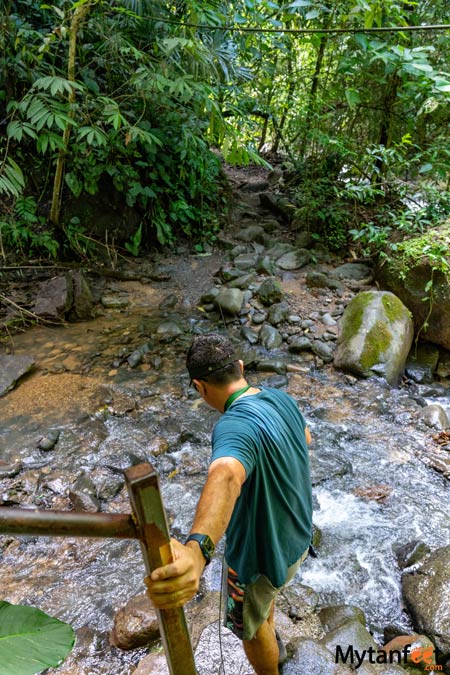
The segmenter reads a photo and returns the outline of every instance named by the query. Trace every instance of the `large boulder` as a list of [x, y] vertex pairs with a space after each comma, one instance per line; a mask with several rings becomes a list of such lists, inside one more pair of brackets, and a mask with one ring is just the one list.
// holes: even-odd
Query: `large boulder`
[[367, 291], [357, 294], [346, 308], [339, 322], [340, 333], [334, 358], [334, 365], [338, 368], [365, 377], [376, 375], [384, 377], [390, 384], [395, 386], [403, 370], [413, 339], [413, 324], [409, 311], [397, 297], [391, 293], [383, 291]]
[[427, 557], [419, 568], [403, 575], [402, 580], [402, 588], [404, 600], [413, 620], [414, 626], [416, 630], [427, 635], [443, 655], [450, 655], [450, 545], [435, 551]]
[[450, 221], [438, 228], [433, 228], [423, 235], [409, 239], [398, 245], [396, 251], [377, 268], [376, 277], [381, 287], [389, 290], [396, 294], [412, 312], [415, 328], [424, 339], [450, 349], [450, 314], [448, 310], [450, 303]]

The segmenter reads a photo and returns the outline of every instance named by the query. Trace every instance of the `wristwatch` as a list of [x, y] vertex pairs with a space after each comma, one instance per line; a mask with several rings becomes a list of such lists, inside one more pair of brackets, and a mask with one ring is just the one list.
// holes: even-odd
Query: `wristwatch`
[[185, 544], [192, 540], [197, 541], [200, 547], [202, 553], [206, 561], [206, 566], [210, 563], [215, 551], [215, 545], [209, 536], [204, 534], [194, 533], [187, 537]]

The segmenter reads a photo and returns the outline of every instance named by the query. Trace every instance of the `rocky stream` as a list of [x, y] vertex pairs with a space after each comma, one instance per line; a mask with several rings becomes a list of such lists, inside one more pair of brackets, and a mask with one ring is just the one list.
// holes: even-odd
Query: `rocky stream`
[[[182, 248], [174, 255], [136, 260], [129, 280], [90, 279], [96, 316], [88, 321], [36, 327], [11, 337], [5, 348], [0, 376], [0, 505], [28, 508], [120, 512], [130, 512], [122, 471], [130, 466], [148, 460], [157, 467], [172, 534], [181, 540], [187, 535], [208, 465], [210, 432], [218, 415], [198, 398], [184, 369], [184, 355], [194, 333], [225, 329], [241, 350], [250, 382], [284, 388], [297, 399], [312, 431], [311, 461], [314, 490], [317, 558], [308, 558], [291, 586], [279, 598], [278, 623], [290, 657], [283, 670], [286, 675], [341, 675], [352, 672], [348, 665], [335, 663], [335, 645], [377, 649], [412, 632], [432, 641], [440, 670], [449, 671], [450, 645], [450, 373], [448, 354], [441, 354], [439, 375], [423, 377], [426, 367], [411, 361], [398, 387], [389, 386], [382, 378], [361, 379], [333, 368], [333, 357], [342, 311], [355, 294], [376, 287], [369, 263], [342, 261], [284, 225], [261, 197], [269, 188], [249, 171], [239, 186], [230, 223], [215, 247], [200, 254]], [[151, 608], [143, 597], [143, 562], [138, 542], [0, 535], [0, 584], [2, 600], [33, 605], [73, 625], [77, 635], [76, 647], [61, 666], [46, 672], [64, 675], [140, 675], [167, 672]], [[202, 580], [201, 592], [187, 607], [199, 675], [246, 675], [252, 671], [237, 640], [225, 629], [219, 630], [222, 543]], [[386, 664], [380, 659], [357, 668], [363, 675], [405, 673], [405, 666]], [[15, 358], [16, 376], [6, 374], [6, 360]], [[409, 664], [409, 673], [423, 672], [426, 664]]]

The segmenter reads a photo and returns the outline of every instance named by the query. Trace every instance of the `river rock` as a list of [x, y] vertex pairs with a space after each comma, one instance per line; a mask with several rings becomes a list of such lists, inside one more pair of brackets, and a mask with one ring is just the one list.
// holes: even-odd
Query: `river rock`
[[237, 278], [228, 283], [228, 288], [237, 288], [243, 290], [247, 289], [253, 282], [255, 278], [255, 275], [251, 273], [252, 274], [247, 274]]
[[43, 437], [38, 442], [37, 446], [40, 450], [47, 451], [52, 450], [55, 446], [59, 439], [60, 435], [60, 430], [51, 430]]
[[202, 303], [204, 303], [209, 304], [214, 302], [215, 298], [219, 295], [220, 291], [220, 289], [216, 287], [213, 287], [208, 291], [201, 296], [200, 301]]
[[356, 281], [364, 281], [371, 282], [373, 279], [373, 270], [369, 265], [362, 263], [346, 263], [339, 266], [333, 270], [332, 275], [333, 276], [339, 279], [348, 279]]
[[320, 358], [321, 358], [323, 362], [328, 363], [333, 361], [334, 355], [334, 345], [329, 344], [324, 342], [320, 340], [313, 340], [312, 345], [312, 349], [313, 353]]
[[439, 358], [438, 366], [436, 371], [438, 376], [444, 378], [450, 378], [450, 351], [441, 350]]
[[294, 270], [299, 269], [303, 267], [309, 263], [311, 259], [311, 253], [306, 249], [298, 249], [294, 251], [289, 252], [280, 257], [277, 261], [277, 265], [283, 270]]
[[346, 308], [339, 322], [340, 331], [334, 361], [336, 367], [364, 377], [375, 375], [383, 376], [389, 384], [396, 385], [404, 367], [413, 339], [413, 324], [409, 312], [397, 297], [387, 292], [367, 291], [356, 295]]
[[23, 465], [20, 459], [16, 458], [11, 460], [0, 460], [0, 479], [7, 478], [11, 478], [17, 475], [22, 469]]
[[155, 436], [149, 443], [146, 450], [149, 455], [153, 457], [158, 457], [165, 454], [169, 451], [169, 444], [166, 438], [158, 436]]
[[351, 618], [336, 628], [326, 634], [320, 642], [323, 646], [330, 650], [334, 656], [337, 652], [337, 647], [341, 648], [345, 654], [349, 645], [350, 645], [361, 654], [364, 650], [368, 650], [371, 646], [375, 651], [379, 648], [372, 636], [358, 619]]
[[243, 326], [240, 331], [240, 335], [249, 342], [249, 344], [253, 345], [257, 343], [258, 341], [258, 334], [257, 334], [248, 327], [247, 326]]
[[387, 655], [392, 654], [392, 659], [398, 659], [397, 653], [400, 652], [400, 662], [405, 665], [415, 666], [422, 671], [427, 671], [434, 670], [427, 667], [436, 664], [435, 655], [435, 647], [429, 638], [424, 635], [412, 634], [414, 635], [401, 635], [394, 638], [381, 648]]
[[75, 511], [94, 512], [99, 511], [99, 502], [96, 495], [96, 489], [92, 480], [86, 474], [81, 474], [69, 491], [69, 498]]
[[264, 305], [269, 306], [276, 303], [282, 301], [284, 294], [283, 289], [280, 282], [276, 279], [272, 277], [265, 279], [256, 292], [258, 297]]
[[268, 312], [268, 320], [271, 325], [277, 326], [281, 323], [285, 322], [289, 314], [289, 305], [285, 302], [279, 302], [281, 303], [276, 303], [271, 306]]
[[431, 550], [427, 544], [420, 540], [414, 540], [403, 545], [399, 543], [393, 545], [393, 551], [400, 569], [402, 570], [415, 564], [424, 558]]
[[235, 267], [239, 270], [248, 270], [256, 267], [258, 260], [259, 256], [254, 253], [245, 253], [238, 256], [234, 259], [234, 263]]
[[[276, 373], [283, 376], [286, 372], [286, 363], [280, 359], [261, 359], [256, 366], [256, 370], [259, 372], [271, 372]], [[286, 379], [284, 377], [284, 383], [286, 383]]]
[[20, 378], [31, 370], [35, 366], [35, 361], [32, 357], [28, 356], [4, 355], [0, 355], [0, 397], [4, 395], [15, 387]]
[[445, 656], [450, 655], [450, 545], [436, 550], [427, 557], [418, 569], [404, 574], [402, 578], [402, 585], [403, 597], [412, 618], [415, 629], [420, 633], [425, 633]]
[[263, 275], [273, 276], [276, 270], [276, 267], [274, 262], [267, 254], [259, 259], [256, 268], [257, 273]]
[[94, 302], [90, 286], [81, 271], [71, 271], [69, 274], [73, 288], [73, 302], [69, 314], [69, 319], [82, 321], [91, 319], [94, 315]]
[[282, 195], [271, 192], [263, 192], [259, 194], [260, 203], [262, 207], [275, 214], [283, 217], [289, 223], [294, 215], [296, 207], [291, 201]]
[[[450, 350], [450, 313], [448, 309], [450, 305], [450, 275], [438, 270], [439, 264], [433, 252], [433, 247], [441, 245], [443, 258], [447, 260], [447, 266], [450, 262], [450, 224], [448, 220], [443, 226], [429, 229], [425, 234], [410, 238], [399, 245], [376, 271], [376, 277], [382, 287], [391, 291], [397, 295], [412, 313], [416, 330], [420, 332], [422, 338]], [[425, 299], [430, 296], [430, 292], [425, 290], [432, 279], [432, 304]]]
[[33, 311], [37, 316], [58, 319], [63, 317], [69, 310], [73, 303], [73, 284], [69, 274], [65, 275], [59, 275], [42, 283], [39, 288], [33, 309]]
[[260, 344], [267, 349], [270, 350], [278, 348], [282, 343], [283, 340], [281, 335], [277, 329], [269, 324], [265, 323], [260, 330], [258, 339]]
[[114, 620], [114, 625], [110, 635], [110, 644], [124, 650], [137, 649], [135, 648], [146, 646], [159, 639], [160, 635], [157, 613], [151, 601], [145, 592], [134, 597], [121, 609], [116, 614]]
[[337, 628], [349, 620], [355, 620], [360, 622], [365, 627], [366, 623], [366, 619], [363, 611], [358, 607], [351, 605], [334, 605], [322, 607], [319, 612], [319, 618], [324, 628], [327, 633]]
[[241, 230], [236, 234], [236, 238], [242, 241], [249, 243], [254, 242], [258, 242], [263, 243], [264, 241], [265, 233], [264, 228], [259, 225], [251, 225]]
[[126, 307], [130, 304], [129, 298], [122, 296], [106, 295], [101, 297], [101, 302], [104, 307], [110, 309], [118, 309]]
[[352, 472], [352, 465], [348, 460], [341, 458], [330, 452], [322, 451], [320, 453], [316, 451], [317, 452], [312, 453], [310, 458], [311, 468], [311, 476], [312, 484], [315, 486], [336, 476], [341, 476]]
[[317, 640], [305, 639], [301, 639], [295, 652], [290, 660], [283, 665], [283, 675], [298, 675], [302, 674], [313, 675], [351, 675], [352, 671], [350, 667], [342, 664], [336, 664], [334, 654]]
[[288, 348], [290, 352], [296, 353], [300, 353], [304, 351], [308, 351], [312, 350], [312, 341], [305, 336], [299, 335], [293, 335], [288, 341], [289, 347]]
[[221, 291], [214, 301], [214, 304], [218, 307], [225, 313], [231, 315], [236, 315], [240, 312], [243, 302], [244, 296], [242, 290], [235, 288], [229, 288]]
[[251, 320], [254, 325], [260, 325], [264, 323], [265, 320], [266, 322], [267, 317], [267, 313], [264, 311], [255, 311], [253, 315], [251, 316]]
[[440, 431], [447, 429], [450, 425], [450, 421], [448, 416], [445, 410], [441, 405], [437, 404], [432, 404], [424, 407], [420, 412], [420, 416], [428, 426], [436, 429]]
[[439, 360], [439, 349], [434, 345], [430, 343], [420, 343], [415, 345], [408, 356], [405, 371], [406, 376], [410, 379], [420, 384], [431, 384], [433, 381], [433, 375], [437, 368]]
[[157, 328], [156, 333], [158, 338], [160, 342], [167, 343], [171, 342], [175, 339], [183, 334], [183, 330], [177, 322], [173, 320], [169, 320], [161, 323]]
[[178, 303], [178, 298], [176, 294], [172, 293], [167, 296], [159, 303], [158, 308], [163, 311], [170, 309], [173, 309]]

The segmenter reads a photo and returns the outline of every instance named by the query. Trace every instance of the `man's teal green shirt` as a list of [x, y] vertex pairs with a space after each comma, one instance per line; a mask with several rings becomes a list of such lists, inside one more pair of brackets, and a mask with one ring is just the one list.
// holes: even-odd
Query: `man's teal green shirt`
[[226, 532], [227, 538], [225, 556], [228, 565], [236, 571], [242, 583], [250, 583], [263, 573], [277, 589], [286, 582], [287, 568], [298, 560], [310, 544], [312, 532], [312, 496], [308, 450], [304, 431], [306, 423], [293, 398], [289, 395], [277, 389], [263, 388], [259, 394], [238, 397], [216, 424], [212, 435], [212, 461], [222, 457], [234, 457], [242, 463], [246, 472], [246, 478]]

